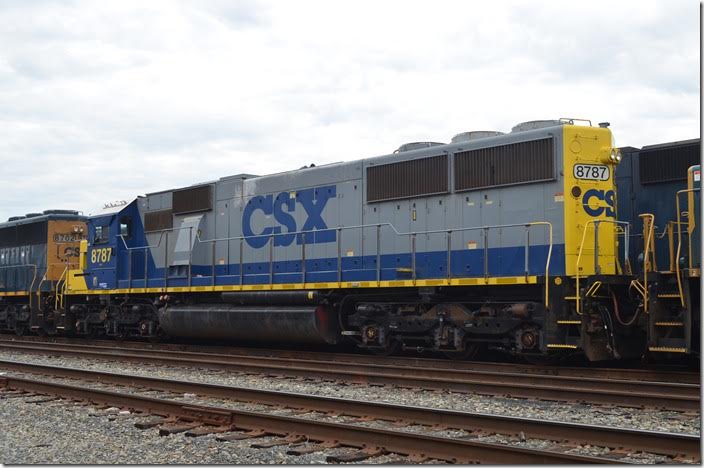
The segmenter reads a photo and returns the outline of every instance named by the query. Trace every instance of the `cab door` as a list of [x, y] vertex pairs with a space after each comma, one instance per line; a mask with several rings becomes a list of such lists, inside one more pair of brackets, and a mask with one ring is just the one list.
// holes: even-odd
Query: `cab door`
[[87, 260], [88, 268], [86, 272], [86, 280], [87, 284], [90, 289], [115, 289], [117, 286], [116, 275], [117, 257], [117, 242], [119, 239], [119, 227], [116, 220], [116, 216], [112, 215], [93, 219], [89, 224], [89, 243], [87, 255]]

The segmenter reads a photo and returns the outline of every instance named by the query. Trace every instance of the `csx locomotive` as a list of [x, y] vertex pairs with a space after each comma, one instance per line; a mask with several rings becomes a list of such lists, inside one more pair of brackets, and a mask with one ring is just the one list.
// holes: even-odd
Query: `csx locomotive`
[[[449, 356], [468, 357], [483, 348], [532, 358], [579, 353], [592, 360], [636, 358], [649, 354], [698, 354], [700, 251], [698, 241], [699, 169], [689, 169], [697, 160], [672, 153], [679, 163], [671, 168], [659, 157], [630, 149], [620, 171], [621, 152], [615, 147], [609, 125], [563, 119], [520, 123], [509, 132], [469, 132], [455, 136], [451, 143], [411, 143], [389, 155], [262, 176], [240, 174], [188, 187], [147, 194], [89, 216], [55, 210], [0, 223], [0, 328], [18, 333], [157, 338], [168, 336], [288, 343], [334, 343], [348, 341], [381, 354], [407, 349], [441, 352]], [[668, 188], [656, 187], [663, 163], [669, 170]], [[643, 194], [669, 208], [637, 202]], [[666, 268], [658, 255], [669, 252]]]

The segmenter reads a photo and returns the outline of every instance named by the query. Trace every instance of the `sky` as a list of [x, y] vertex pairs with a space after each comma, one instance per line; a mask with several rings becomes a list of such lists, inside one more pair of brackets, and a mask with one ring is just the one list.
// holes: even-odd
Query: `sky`
[[194, 0], [190, 1], [90, 1], [0, 0], [0, 219], [48, 209], [74, 209], [89, 213], [105, 203], [240, 173], [266, 174], [296, 169], [304, 165], [359, 159], [390, 153], [403, 143], [414, 141], [449, 142], [456, 133], [472, 130], [509, 131], [517, 122], [572, 117], [610, 122], [618, 146], [640, 146], [700, 137], [699, 3], [691, 0], [558, 2], [554, 1], [311, 1]]

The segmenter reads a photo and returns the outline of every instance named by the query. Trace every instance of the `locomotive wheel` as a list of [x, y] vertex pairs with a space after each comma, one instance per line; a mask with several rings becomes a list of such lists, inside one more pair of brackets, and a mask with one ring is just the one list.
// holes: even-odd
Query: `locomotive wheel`
[[14, 328], [15, 335], [18, 336], [24, 336], [27, 331], [27, 326], [23, 324], [16, 324]]

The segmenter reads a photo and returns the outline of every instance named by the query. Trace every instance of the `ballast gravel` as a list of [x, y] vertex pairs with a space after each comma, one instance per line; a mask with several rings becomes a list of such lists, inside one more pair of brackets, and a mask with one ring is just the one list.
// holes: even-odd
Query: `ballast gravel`
[[[268, 442], [272, 437], [236, 441], [218, 442], [213, 434], [195, 438], [179, 434], [159, 436], [157, 428], [142, 430], [135, 428], [135, 422], [150, 418], [140, 417], [110, 417], [92, 407], [76, 406], [62, 406], [63, 402], [57, 402], [37, 404], [26, 403], [23, 398], [0, 399], [0, 464], [140, 464], [196, 464], [200, 465], [223, 464], [315, 464], [326, 463], [327, 456], [353, 452], [354, 450], [341, 448], [299, 456], [287, 455], [288, 446], [260, 449], [249, 447], [253, 442]], [[366, 460], [367, 463], [381, 463], [402, 458], [391, 454]]]
[[[156, 429], [141, 431], [134, 427], [135, 418], [121, 415], [91, 417], [97, 410], [84, 407], [67, 407], [52, 403], [33, 404], [21, 403], [24, 398], [0, 399], [0, 459], [0, 463], [125, 463], [272, 464], [287, 463], [304, 464], [325, 463], [327, 456], [348, 452], [352, 449], [336, 449], [299, 456], [286, 455], [287, 446], [264, 449], [250, 448], [252, 440], [219, 442], [212, 436], [193, 438], [178, 434], [160, 438]], [[146, 376], [270, 390], [275, 390], [418, 406], [605, 425], [619, 427], [699, 434], [700, 422], [699, 415], [652, 409], [638, 409], [484, 396], [477, 395], [379, 386], [354, 385], [303, 379], [280, 378], [204, 369], [194, 369], [138, 363], [115, 362], [64, 356], [45, 356], [2, 350], [0, 359]], [[528, 448], [553, 448], [554, 443], [540, 440], [519, 440], [498, 435], [483, 436], [482, 441], [522, 446]], [[261, 406], [230, 402], [180, 394], [171, 397], [187, 401], [261, 411]], [[624, 460], [639, 463], [669, 463], [669, 458], [651, 454], [637, 453]], [[570, 449], [569, 454], [608, 456], [608, 448], [583, 446]], [[403, 457], [389, 454], [365, 460], [361, 463], [405, 463]], [[462, 431], [454, 432], [440, 435], [463, 438]], [[286, 410], [270, 409], [271, 413], [286, 414]], [[362, 424], [377, 426], [377, 421]], [[266, 441], [270, 439], [265, 437], [255, 441]], [[47, 443], [47, 432], [52, 435]], [[326, 419], [328, 415], [314, 416]]]
[[150, 377], [227, 385], [266, 390], [272, 390], [351, 399], [358, 399], [404, 405], [513, 416], [580, 423], [585, 423], [625, 428], [693, 434], [700, 434], [700, 413], [684, 413], [653, 408], [641, 409], [567, 402], [545, 401], [432, 390], [400, 388], [391, 386], [352, 384], [303, 378], [281, 378], [257, 374], [248, 374], [201, 368], [190, 368], [142, 363], [121, 362], [65, 356], [48, 356], [4, 350], [0, 350], [0, 359], [4, 359], [63, 367], [70, 367], [109, 372], [133, 374]]

